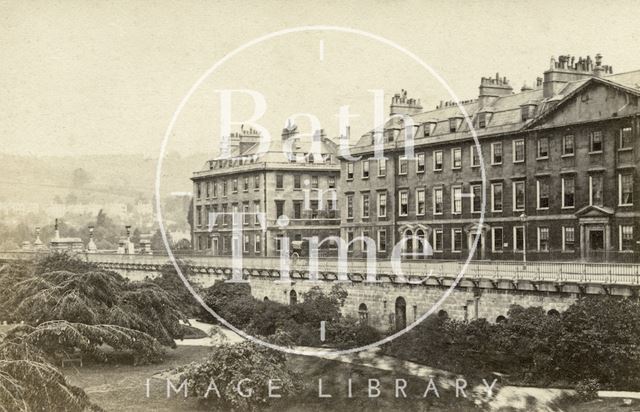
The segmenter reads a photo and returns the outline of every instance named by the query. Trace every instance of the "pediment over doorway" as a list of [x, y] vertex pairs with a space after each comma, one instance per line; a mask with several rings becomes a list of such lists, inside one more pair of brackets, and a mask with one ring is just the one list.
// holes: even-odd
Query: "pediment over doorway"
[[583, 218], [607, 218], [615, 214], [612, 208], [594, 205], [588, 205], [575, 213], [576, 217]]

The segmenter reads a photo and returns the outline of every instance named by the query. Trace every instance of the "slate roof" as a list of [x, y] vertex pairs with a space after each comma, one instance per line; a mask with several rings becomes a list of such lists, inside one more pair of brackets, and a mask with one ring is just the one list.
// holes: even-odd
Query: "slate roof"
[[[577, 91], [588, 82], [597, 81], [619, 87], [631, 92], [640, 93], [640, 70], [636, 71], [591, 78], [568, 82], [558, 95], [548, 98], [543, 98], [543, 88], [528, 90], [496, 98], [488, 107], [480, 108], [478, 101], [462, 104], [474, 126], [474, 130], [479, 138], [486, 136], [514, 132], [521, 130], [533, 122], [533, 119], [522, 121], [521, 106], [530, 103], [537, 105], [536, 116], [540, 116], [549, 112], [568, 96]], [[462, 120], [460, 125], [455, 132], [451, 132], [449, 126], [449, 119], [453, 117], [464, 117], [458, 105], [454, 104], [432, 110], [419, 113], [411, 116], [416, 127], [414, 133], [415, 144], [434, 143], [443, 142], [471, 137], [470, 129], [466, 121]], [[405, 136], [405, 131], [399, 118], [393, 117], [384, 126], [385, 130], [398, 129], [398, 135], [395, 141], [403, 141]], [[365, 150], [373, 146], [373, 131], [369, 131], [361, 137], [354, 146], [355, 150]], [[480, 112], [491, 113], [487, 118], [486, 128], [479, 128], [477, 121]], [[428, 137], [424, 137], [424, 127], [427, 122], [435, 122], [435, 128]]]
[[640, 70], [635, 70], [637, 71], [633, 71], [605, 76], [604, 79], [609, 80], [624, 86], [634, 89], [640, 90]]
[[[304, 165], [305, 163], [295, 162], [288, 161], [285, 152], [285, 142], [279, 137], [272, 139], [270, 143], [269, 148], [265, 153], [259, 153], [261, 150], [259, 143], [254, 144], [241, 153], [237, 148], [231, 151], [231, 159], [211, 160], [207, 160], [199, 172], [203, 172], [213, 170], [228, 169], [243, 165], [256, 164], [295, 164]], [[329, 158], [337, 154], [338, 150], [338, 145], [330, 139], [325, 137], [315, 137], [313, 141], [307, 138], [303, 138], [296, 140], [297, 144], [290, 146], [290, 151], [295, 154], [300, 155], [306, 155], [312, 153], [319, 155], [320, 158], [314, 155], [310, 156], [314, 160], [306, 162], [308, 164], [318, 164], [333, 165], [337, 164], [335, 159], [329, 162]]]

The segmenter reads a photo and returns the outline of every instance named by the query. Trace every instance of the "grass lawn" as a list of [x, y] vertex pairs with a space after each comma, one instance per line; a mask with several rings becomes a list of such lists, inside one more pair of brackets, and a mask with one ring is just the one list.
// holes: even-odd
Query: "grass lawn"
[[[274, 399], [264, 410], [271, 412], [281, 411], [292, 412], [331, 411], [401, 411], [405, 412], [420, 411], [467, 411], [476, 409], [470, 401], [463, 398], [455, 398], [455, 394], [438, 386], [440, 398], [436, 398], [432, 393], [426, 398], [421, 397], [427, 386], [427, 381], [397, 373], [351, 364], [305, 356], [289, 356], [288, 367], [301, 374], [306, 387], [304, 392], [293, 398]], [[166, 359], [162, 364], [139, 366], [88, 363], [82, 368], [66, 367], [64, 371], [71, 383], [84, 389], [94, 402], [107, 411], [187, 411], [212, 410], [194, 397], [181, 398], [173, 393], [171, 399], [166, 398], [166, 381], [151, 378], [158, 372], [187, 364], [205, 357], [210, 348], [201, 346], [180, 346], [175, 350], [170, 350]], [[624, 405], [621, 399], [602, 399], [581, 403], [568, 399], [555, 405], [565, 412], [628, 411], [638, 410], [640, 401], [634, 401], [631, 407]], [[368, 379], [380, 379], [381, 397], [369, 399], [367, 392]], [[395, 379], [407, 380], [406, 398], [395, 398]], [[332, 394], [331, 398], [318, 398], [318, 378], [323, 380], [323, 393]], [[347, 397], [347, 381], [352, 378], [353, 398]], [[146, 380], [150, 379], [150, 397], [146, 397]]]
[[[427, 382], [415, 378], [376, 369], [304, 356], [290, 356], [288, 367], [302, 374], [302, 378], [307, 386], [304, 392], [295, 398], [277, 399], [265, 409], [272, 411], [340, 411], [344, 410], [359, 411], [427, 411], [467, 411], [474, 407], [470, 402], [462, 398], [456, 399], [454, 395], [439, 387], [440, 399], [436, 398], [433, 393], [425, 399], [422, 395], [427, 386]], [[171, 399], [166, 399], [166, 381], [151, 379], [150, 396], [146, 397], [145, 381], [160, 371], [183, 365], [203, 358], [209, 350], [209, 347], [181, 346], [170, 352], [166, 360], [161, 364], [143, 366], [91, 364], [87, 364], [82, 368], [67, 367], [64, 371], [71, 383], [83, 388], [95, 403], [108, 411], [139, 411], [143, 410], [166, 411], [211, 410], [193, 397], [185, 399], [173, 395]], [[370, 378], [380, 380], [381, 397], [377, 398], [367, 398], [367, 383]], [[395, 379], [406, 379], [408, 383], [406, 391], [407, 399], [395, 398]], [[323, 393], [331, 393], [333, 398], [318, 398], [318, 378], [323, 378]], [[352, 378], [353, 398], [347, 398], [347, 381]]]
[[[174, 350], [168, 350], [168, 355], [164, 363], [139, 366], [87, 363], [81, 368], [67, 367], [63, 371], [71, 383], [84, 389], [93, 401], [107, 411], [139, 411], [143, 410], [168, 411], [197, 410], [199, 405], [195, 398], [179, 399], [166, 399], [166, 387], [162, 386], [164, 382], [152, 379], [153, 375], [165, 369], [169, 369], [202, 359], [209, 351], [210, 347], [188, 346], [180, 346]], [[146, 379], [151, 379], [150, 390], [150, 398], [146, 397]]]

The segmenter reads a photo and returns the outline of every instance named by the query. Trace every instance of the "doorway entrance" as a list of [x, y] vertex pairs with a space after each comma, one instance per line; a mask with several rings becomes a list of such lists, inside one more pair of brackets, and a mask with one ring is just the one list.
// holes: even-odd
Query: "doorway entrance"
[[604, 248], [604, 230], [600, 229], [590, 229], [589, 232], [589, 252], [601, 252]]
[[471, 229], [468, 235], [468, 250], [471, 251], [473, 247], [476, 238], [480, 238], [478, 240], [477, 246], [473, 254], [472, 259], [475, 260], [480, 260], [485, 259], [484, 236], [484, 231], [479, 234], [476, 233], [476, 229]]
[[598, 252], [604, 250], [604, 230], [598, 229], [593, 229], [589, 231], [589, 250]]
[[613, 208], [591, 205], [583, 208], [575, 213], [578, 220], [580, 235], [580, 250], [582, 259], [593, 261], [606, 261], [611, 249], [611, 218], [614, 214]]
[[587, 253], [589, 260], [596, 261], [602, 260], [606, 256], [604, 256], [606, 248], [605, 247], [605, 233], [604, 229], [598, 228], [588, 228], [587, 249]]
[[212, 240], [212, 254], [216, 257], [219, 253], [218, 249], [219, 245], [219, 241], [218, 237], [213, 237]]
[[395, 304], [395, 322], [396, 330], [403, 330], [406, 326], [406, 300], [402, 297], [397, 297]]

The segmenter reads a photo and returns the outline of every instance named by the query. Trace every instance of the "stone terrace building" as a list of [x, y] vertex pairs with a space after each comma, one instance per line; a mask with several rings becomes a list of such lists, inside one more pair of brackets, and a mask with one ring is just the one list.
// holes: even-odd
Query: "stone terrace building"
[[[320, 237], [339, 236], [340, 219], [337, 210], [337, 185], [339, 181], [340, 167], [336, 155], [337, 145], [318, 131], [311, 142], [297, 138], [298, 132], [296, 125], [291, 125], [283, 130], [281, 141], [272, 141], [267, 153], [258, 154], [260, 136], [255, 130], [242, 130], [229, 138], [231, 159], [207, 161], [202, 170], [194, 173], [192, 179], [194, 186], [194, 196], [192, 233], [194, 249], [215, 255], [232, 255], [232, 241], [247, 256], [277, 256], [280, 250], [281, 240], [285, 236], [289, 238], [291, 252], [304, 253], [303, 238], [316, 235]], [[261, 212], [266, 214], [266, 220], [263, 225], [254, 215], [243, 215], [242, 221], [243, 233], [242, 238], [234, 238], [232, 234], [232, 215], [218, 216], [209, 231], [209, 217], [211, 212], [231, 214], [232, 212], [247, 213]], [[290, 151], [296, 156], [285, 156], [285, 142], [289, 139], [295, 140]], [[289, 225], [278, 225], [277, 219], [281, 216], [288, 216]]]
[[[498, 75], [481, 79], [478, 99], [462, 103], [477, 133], [481, 151], [480, 156], [463, 115], [456, 103], [442, 103], [434, 110], [424, 112], [416, 100], [407, 98], [406, 91], [393, 97], [390, 114], [406, 114], [413, 120], [414, 158], [409, 160], [404, 157], [406, 131], [400, 117], [391, 117], [384, 126], [383, 138], [385, 159], [374, 160], [374, 132], [366, 133], [351, 150], [353, 156], [364, 156], [359, 162], [342, 162], [341, 185], [343, 207], [341, 237], [349, 240], [364, 235], [376, 240], [379, 256], [387, 256], [402, 237], [416, 236], [429, 242], [426, 252], [430, 258], [466, 259], [476, 236], [480, 236], [474, 258], [516, 260], [530, 259], [547, 260], [640, 261], [640, 187], [638, 175], [640, 160], [640, 71], [613, 75], [610, 66], [603, 65], [599, 54], [595, 59], [564, 56], [554, 59], [533, 88], [524, 87], [515, 94], [507, 79]], [[413, 238], [404, 248], [405, 252], [425, 252], [420, 242]], [[351, 256], [363, 256], [364, 243], [357, 241], [351, 246]], [[483, 190], [486, 196], [484, 223], [480, 223]], [[486, 172], [486, 185], [481, 178], [481, 162]]]

